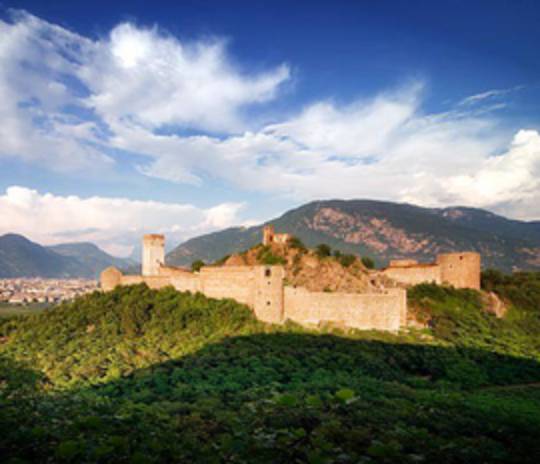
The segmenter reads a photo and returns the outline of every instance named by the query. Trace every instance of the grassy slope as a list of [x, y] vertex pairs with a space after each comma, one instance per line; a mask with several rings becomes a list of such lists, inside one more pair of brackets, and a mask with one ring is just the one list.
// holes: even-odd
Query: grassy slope
[[255, 321], [248, 309], [229, 300], [212, 300], [199, 295], [181, 294], [169, 289], [154, 292], [143, 286], [122, 288], [108, 294], [95, 293], [35, 316], [0, 323], [0, 335], [8, 338], [0, 347], [0, 447], [5, 456], [33, 462], [307, 462], [311, 463], [386, 462], [536, 462], [540, 452], [540, 392], [535, 387], [501, 388], [510, 385], [540, 382], [539, 313], [533, 309], [511, 308], [518, 316], [501, 321], [481, 311], [478, 294], [424, 285], [411, 291], [411, 303], [431, 317], [433, 328], [425, 333], [395, 335], [365, 332], [316, 334], [294, 326], [270, 327]]

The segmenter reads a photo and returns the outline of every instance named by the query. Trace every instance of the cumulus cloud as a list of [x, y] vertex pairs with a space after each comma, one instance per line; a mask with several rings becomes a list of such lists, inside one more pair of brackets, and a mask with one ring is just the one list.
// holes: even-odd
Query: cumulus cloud
[[[106, 170], [116, 162], [108, 153], [119, 152], [135, 163], [139, 173], [160, 179], [203, 187], [216, 180], [231, 188], [290, 197], [298, 201], [330, 197], [356, 198], [360, 197], [413, 202], [425, 205], [463, 204], [480, 206], [522, 217], [539, 217], [540, 194], [537, 183], [539, 151], [534, 130], [515, 133], [505, 130], [493, 113], [502, 106], [501, 97], [520, 88], [491, 90], [466, 98], [445, 112], [434, 114], [424, 112], [424, 84], [414, 80], [390, 91], [344, 103], [331, 100], [314, 101], [297, 110], [290, 108], [286, 117], [275, 113], [271, 124], [246, 113], [281, 96], [280, 90], [290, 79], [290, 69], [285, 63], [255, 74], [243, 68], [229, 55], [225, 41], [215, 38], [185, 42], [156, 28], [146, 28], [127, 23], [118, 25], [106, 36], [93, 40], [19, 12], [11, 22], [0, 22], [0, 97], [5, 103], [0, 109], [0, 155], [14, 156], [67, 170]], [[218, 208], [204, 218], [206, 227], [219, 227], [232, 221], [231, 210]]]
[[289, 78], [289, 69], [285, 64], [262, 74], [244, 74], [233, 65], [228, 58], [224, 42], [216, 39], [193, 43], [183, 43], [173, 37], [161, 34], [156, 28], [148, 29], [138, 28], [131, 24], [120, 24], [111, 31], [110, 36], [95, 43], [93, 51], [88, 60], [78, 69], [78, 75], [90, 90], [91, 94], [85, 102], [113, 127], [127, 120], [153, 130], [164, 125], [173, 125], [210, 131], [225, 131], [236, 130], [242, 127], [241, 109], [247, 105], [265, 102], [274, 98], [280, 85]]
[[239, 222], [238, 214], [244, 206], [240, 203], [224, 203], [205, 209], [188, 204], [130, 200], [125, 198], [62, 196], [45, 193], [19, 186], [10, 186], [0, 198], [0, 217], [9, 219], [9, 221], [0, 221], [0, 234], [16, 231], [42, 244], [52, 244], [75, 240], [95, 242], [113, 254], [128, 255], [133, 245], [145, 232], [158, 232], [167, 234], [167, 240], [177, 243], [193, 236], [224, 228]]
[[119, 24], [105, 39], [91, 40], [23, 12], [14, 12], [12, 22], [0, 21], [0, 119], [0, 156], [15, 156], [64, 171], [111, 167], [113, 161], [104, 149], [115, 147], [107, 141], [112, 132], [123, 127], [141, 126], [149, 131], [166, 127], [175, 127], [216, 132], [236, 130], [242, 125], [242, 111], [250, 105], [263, 103], [275, 97], [280, 87], [289, 77], [289, 68], [284, 64], [263, 73], [242, 72], [228, 57], [224, 41], [212, 40], [184, 43], [153, 28], [138, 28], [131, 24]]
[[[513, 203], [520, 205], [529, 205], [528, 214], [540, 217], [540, 134], [533, 130], [521, 130], [516, 134], [508, 151], [498, 156], [491, 157], [483, 161], [476, 173], [452, 176], [448, 179], [446, 190], [459, 202], [464, 202], [476, 206], [487, 206], [506, 205]], [[525, 214], [524, 210], [517, 214]]]

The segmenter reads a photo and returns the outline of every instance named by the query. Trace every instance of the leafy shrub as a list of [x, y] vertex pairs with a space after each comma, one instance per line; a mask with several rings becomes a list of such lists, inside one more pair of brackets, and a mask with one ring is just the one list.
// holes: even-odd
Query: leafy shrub
[[318, 257], [321, 258], [329, 257], [331, 255], [331, 251], [332, 251], [330, 246], [326, 244], [320, 244], [316, 247], [315, 251]]
[[205, 265], [204, 261], [200, 260], [196, 260], [192, 262], [191, 266], [191, 270], [194, 272], [199, 272], [201, 268]]
[[367, 256], [363, 256], [361, 259], [361, 261], [366, 268], [369, 269], [374, 269], [375, 267], [375, 263], [373, 259]]
[[344, 254], [339, 257], [339, 261], [341, 265], [345, 267], [349, 267], [356, 261], [356, 257], [354, 255], [350, 254]]
[[288, 244], [291, 248], [294, 248], [303, 251], [307, 250], [306, 246], [304, 244], [301, 240], [301, 239], [295, 236], [292, 236], [289, 241]]
[[271, 247], [267, 246], [262, 246], [257, 255], [257, 259], [261, 264], [268, 265], [282, 265], [286, 264], [286, 260], [282, 257], [273, 253]]
[[487, 291], [493, 291], [505, 300], [526, 311], [538, 314], [540, 317], [540, 272], [518, 272], [508, 275], [506, 275], [496, 270], [487, 270], [481, 273], [481, 287]]

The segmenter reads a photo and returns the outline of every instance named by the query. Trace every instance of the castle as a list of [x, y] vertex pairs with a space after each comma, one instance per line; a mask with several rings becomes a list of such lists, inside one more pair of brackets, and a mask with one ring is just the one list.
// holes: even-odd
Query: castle
[[278, 244], [287, 244], [292, 237], [291, 235], [286, 233], [276, 234], [275, 230], [273, 225], [266, 225], [263, 229], [263, 245], [267, 246], [275, 243]]
[[[445, 283], [461, 288], [480, 288], [480, 256], [476, 253], [454, 253], [439, 255], [434, 263], [423, 264], [410, 260], [392, 261], [386, 269], [372, 272], [374, 276], [383, 276], [398, 284], [388, 288], [374, 288], [367, 293], [315, 292], [286, 285], [284, 267], [279, 265], [204, 266], [197, 272], [165, 265], [164, 236], [157, 233], [143, 236], [142, 275], [125, 275], [113, 266], [101, 272], [101, 287], [105, 292], [118, 286], [145, 283], [152, 288], [171, 286], [180, 291], [200, 292], [211, 298], [231, 298], [252, 308], [256, 317], [261, 321], [279, 324], [289, 320], [308, 327], [320, 326], [325, 324], [365, 330], [379, 330], [396, 331], [407, 325], [407, 299], [405, 286], [425, 282]], [[263, 230], [263, 245], [286, 244], [292, 237], [288, 234], [276, 234], [272, 225]]]
[[381, 274], [399, 283], [407, 285], [414, 285], [425, 282], [431, 282], [439, 284], [448, 284], [458, 288], [463, 288], [480, 289], [480, 272], [481, 268], [480, 255], [475, 252], [463, 252], [459, 253], [451, 253], [439, 254], [434, 263], [419, 263], [415, 260], [392, 260], [387, 268], [380, 271]]

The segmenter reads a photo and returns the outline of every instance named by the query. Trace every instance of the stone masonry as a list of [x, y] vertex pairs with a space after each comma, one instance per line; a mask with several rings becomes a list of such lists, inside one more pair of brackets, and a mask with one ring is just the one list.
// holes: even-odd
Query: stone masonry
[[[142, 266], [142, 275], [124, 275], [112, 266], [101, 273], [101, 286], [104, 291], [112, 290], [119, 285], [131, 285], [145, 282], [151, 288], [173, 287], [180, 291], [200, 292], [211, 298], [231, 298], [252, 308], [257, 318], [265, 322], [280, 324], [288, 320], [307, 326], [331, 325], [366, 330], [376, 330], [397, 331], [407, 323], [407, 311], [406, 288], [375, 289], [369, 293], [311, 292], [306, 289], [286, 286], [284, 281], [285, 273], [283, 266], [205, 266], [198, 272], [167, 266], [164, 262], [164, 239], [162, 235], [150, 234], [143, 237]], [[476, 253], [452, 253], [439, 256], [434, 264], [420, 264], [411, 260], [393, 261], [387, 269], [378, 272], [405, 286], [422, 282], [448, 283], [457, 287], [480, 288], [480, 256]], [[286, 243], [290, 240], [289, 234], [275, 234], [273, 227], [267, 226], [263, 233], [263, 244]]]

